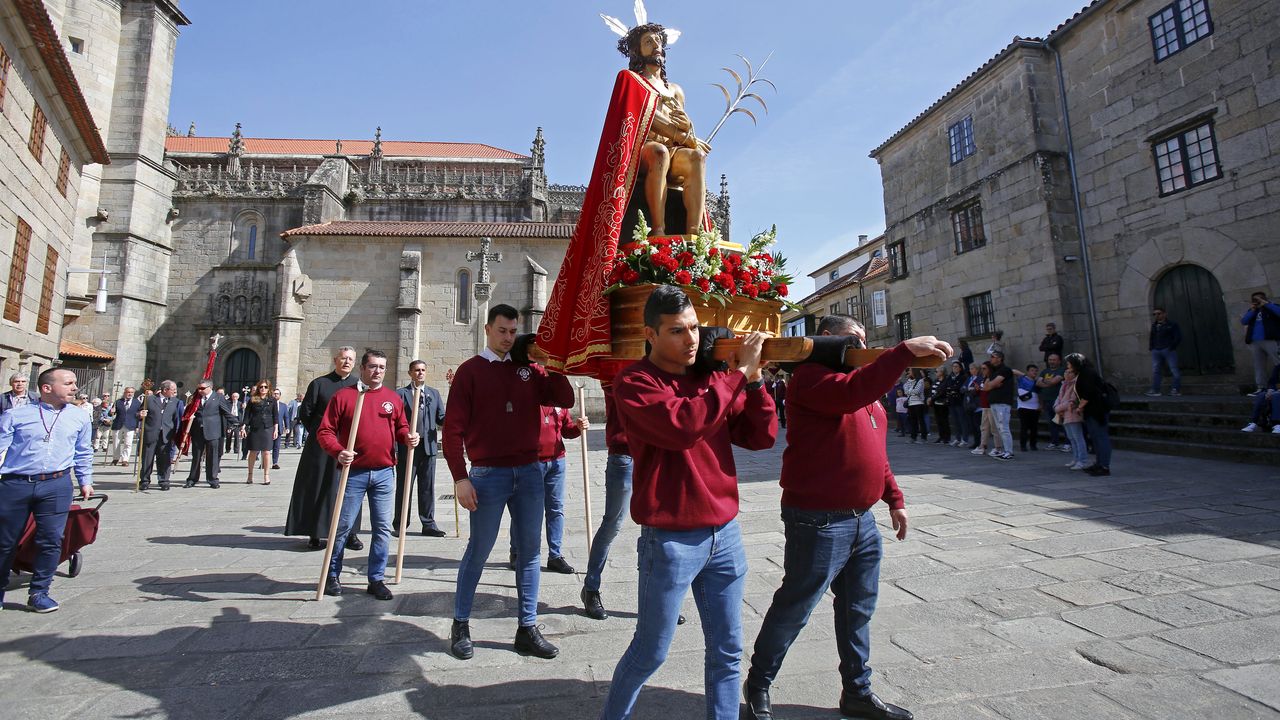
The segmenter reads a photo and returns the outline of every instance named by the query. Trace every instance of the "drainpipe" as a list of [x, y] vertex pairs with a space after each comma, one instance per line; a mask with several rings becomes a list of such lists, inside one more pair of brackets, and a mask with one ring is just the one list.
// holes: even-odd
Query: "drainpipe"
[[1091, 264], [1078, 181], [1065, 83], [1060, 54], [1047, 39], [1042, 45], [1053, 53], [1059, 90], [1066, 143], [1066, 148], [1080, 247], [1080, 254], [1083, 270], [1088, 312], [1090, 336], [1094, 363], [1100, 373], [1103, 369], [1097, 313], [1091, 269]]

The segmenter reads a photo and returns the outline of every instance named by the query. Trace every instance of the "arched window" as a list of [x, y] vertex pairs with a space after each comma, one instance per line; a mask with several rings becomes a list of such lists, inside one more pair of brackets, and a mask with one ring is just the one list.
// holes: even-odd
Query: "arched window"
[[228, 250], [228, 258], [230, 262], [250, 262], [261, 259], [258, 252], [258, 243], [260, 232], [263, 226], [263, 216], [255, 210], [246, 210], [236, 215], [233, 225]]
[[455, 323], [468, 324], [471, 318], [471, 278], [470, 271], [466, 268], [458, 270], [456, 278]]

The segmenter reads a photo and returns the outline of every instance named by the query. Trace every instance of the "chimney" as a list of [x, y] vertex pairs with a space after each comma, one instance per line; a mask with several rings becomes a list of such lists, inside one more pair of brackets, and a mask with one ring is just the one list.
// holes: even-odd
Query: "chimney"
[[868, 235], [864, 234], [860, 234], [858, 237], [858, 241], [857, 245], [860, 246], [866, 243], [868, 239]]

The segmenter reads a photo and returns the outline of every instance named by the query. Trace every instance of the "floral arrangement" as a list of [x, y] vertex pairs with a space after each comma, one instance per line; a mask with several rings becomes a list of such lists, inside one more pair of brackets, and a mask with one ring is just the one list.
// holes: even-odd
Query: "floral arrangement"
[[606, 293], [622, 287], [647, 284], [671, 284], [683, 286], [700, 292], [704, 300], [714, 299], [724, 303], [739, 297], [780, 301], [789, 306], [794, 305], [786, 300], [792, 278], [785, 270], [786, 260], [779, 253], [767, 251], [776, 241], [776, 226], [754, 236], [743, 254], [723, 251], [714, 245], [721, 240], [718, 230], [702, 231], [696, 236], [668, 236], [650, 237], [647, 224], [642, 213], [631, 241], [618, 248]]

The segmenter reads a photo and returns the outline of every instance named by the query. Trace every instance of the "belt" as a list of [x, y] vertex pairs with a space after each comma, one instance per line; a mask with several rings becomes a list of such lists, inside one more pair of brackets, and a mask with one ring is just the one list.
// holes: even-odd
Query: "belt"
[[0, 479], [7, 481], [15, 480], [27, 482], [36, 482], [62, 479], [70, 476], [71, 468], [67, 468], [62, 470], [53, 472], [27, 475], [8, 473], [4, 474]]

